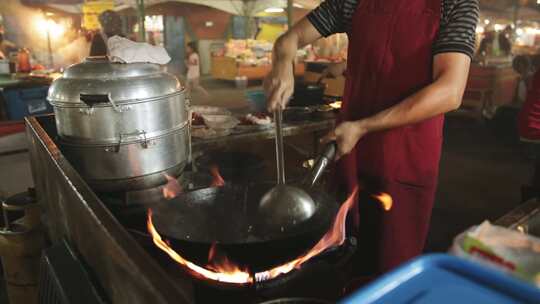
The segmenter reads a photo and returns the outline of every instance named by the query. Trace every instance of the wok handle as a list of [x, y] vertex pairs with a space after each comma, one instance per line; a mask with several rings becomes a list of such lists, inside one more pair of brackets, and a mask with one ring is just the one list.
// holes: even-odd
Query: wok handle
[[334, 159], [336, 154], [337, 148], [337, 141], [332, 141], [325, 145], [323, 152], [320, 155], [318, 159], [310, 173], [307, 178], [305, 182], [310, 188], [317, 182], [324, 171], [330, 162], [331, 163]]

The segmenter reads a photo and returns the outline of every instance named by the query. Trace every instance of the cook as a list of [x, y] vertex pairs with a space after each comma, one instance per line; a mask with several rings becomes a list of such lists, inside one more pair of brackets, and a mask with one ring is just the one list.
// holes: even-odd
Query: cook
[[349, 221], [360, 243], [355, 268], [355, 273], [370, 276], [384, 272], [421, 253], [426, 239], [437, 182], [439, 161], [441, 153], [443, 122], [443, 114], [460, 106], [475, 45], [475, 30], [479, 13], [478, 0], [327, 0], [295, 25], [276, 42], [273, 53], [273, 69], [265, 81], [269, 111], [285, 106], [293, 91], [294, 81], [292, 65], [297, 49], [325, 36], [344, 31], [349, 35], [349, 45], [344, 100], [337, 127], [325, 137], [325, 141], [336, 140], [338, 145], [337, 182], [348, 194], [359, 184], [366, 193], [385, 191], [394, 198], [394, 209], [384, 214], [361, 198]]
[[107, 10], [100, 14], [98, 18], [101, 28], [101, 30], [93, 36], [91, 43], [90, 50], [90, 56], [104, 56], [108, 55], [107, 41], [109, 37], [115, 36], [119, 36], [123, 37], [122, 32], [122, 22], [121, 18], [119, 14], [111, 10]]
[[532, 180], [530, 181], [532, 189], [534, 195], [540, 195], [540, 150], [538, 147], [540, 143], [540, 68], [531, 78], [529, 82], [527, 96], [518, 117], [518, 129], [521, 140], [533, 145], [535, 154], [535, 162]]
[[10, 52], [14, 51], [18, 50], [17, 49], [16, 45], [12, 42], [4, 38], [4, 33], [0, 31], [0, 59], [7, 59], [9, 55]]
[[528, 90], [526, 100], [521, 109], [518, 119], [518, 129], [520, 137], [524, 141], [536, 143], [540, 143], [540, 70], [539, 68], [531, 78], [528, 85]]

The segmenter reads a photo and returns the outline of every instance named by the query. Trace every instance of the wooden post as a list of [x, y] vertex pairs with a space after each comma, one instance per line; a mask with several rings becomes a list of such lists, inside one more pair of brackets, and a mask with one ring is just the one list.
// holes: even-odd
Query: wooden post
[[519, 13], [519, 4], [520, 6], [519, 0], [515, 0], [514, 2], [513, 9], [513, 18], [512, 22], [514, 26], [517, 26], [517, 21]]
[[139, 39], [142, 41], [140, 42], [144, 42], [146, 41], [145, 28], [145, 17], [144, 0], [137, 0], [137, 9], [139, 17]]
[[293, 25], [293, 0], [287, 0], [287, 14], [288, 28], [291, 29]]

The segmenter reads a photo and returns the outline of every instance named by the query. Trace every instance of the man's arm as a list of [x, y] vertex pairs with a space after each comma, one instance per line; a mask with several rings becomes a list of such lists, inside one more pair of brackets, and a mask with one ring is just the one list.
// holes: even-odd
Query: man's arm
[[321, 37], [321, 35], [307, 18], [303, 18], [288, 31], [277, 40], [274, 46], [272, 62], [272, 70], [265, 80], [264, 85], [267, 97], [267, 106], [270, 111], [275, 110], [279, 104], [283, 109], [294, 91], [294, 80], [293, 63], [297, 50], [302, 47], [313, 42]]
[[343, 123], [326, 137], [324, 141], [333, 140], [338, 141], [338, 157], [349, 153], [361, 137], [368, 133], [385, 130], [416, 123], [443, 113], [456, 109], [460, 106], [466, 85], [471, 60], [467, 55], [460, 53], [442, 53], [434, 57], [433, 77], [434, 82], [395, 105], [370, 117], [361, 120]]
[[470, 62], [470, 58], [466, 55], [459, 53], [444, 53], [435, 56], [434, 61], [433, 74], [434, 82], [396, 105], [373, 116], [360, 123], [370, 132], [393, 128], [415, 123], [456, 109], [460, 107], [468, 77]]

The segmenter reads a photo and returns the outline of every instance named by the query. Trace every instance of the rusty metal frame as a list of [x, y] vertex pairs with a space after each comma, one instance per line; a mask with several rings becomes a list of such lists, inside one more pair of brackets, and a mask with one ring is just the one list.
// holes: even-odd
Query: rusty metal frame
[[495, 224], [505, 227], [513, 229], [517, 229], [518, 227], [523, 225], [527, 226], [528, 221], [533, 217], [540, 215], [540, 199], [534, 198], [523, 203], [519, 206], [514, 209], [495, 221]]
[[54, 120], [51, 115], [25, 118], [32, 172], [39, 200], [43, 207], [45, 222], [52, 243], [60, 243], [64, 237], [81, 256], [90, 269], [91, 273], [103, 288], [107, 302], [118, 303], [194, 303], [191, 280], [187, 275], [173, 281], [155, 261], [135, 240], [116, 219], [70, 164], [46, 130], [54, 127]]

